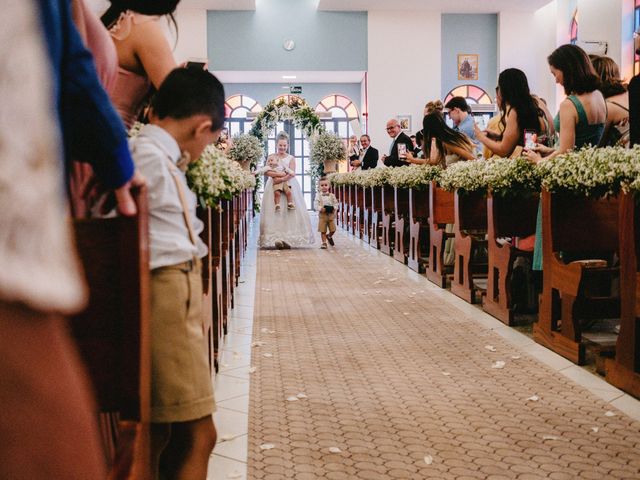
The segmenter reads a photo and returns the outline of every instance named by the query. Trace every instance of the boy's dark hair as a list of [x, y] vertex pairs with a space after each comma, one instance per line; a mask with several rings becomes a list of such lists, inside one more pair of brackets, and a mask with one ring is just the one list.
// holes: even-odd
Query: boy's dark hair
[[469, 106], [464, 97], [458, 96], [452, 98], [445, 104], [445, 108], [450, 110], [456, 108], [460, 109], [462, 111], [466, 112], [471, 113], [471, 110]]
[[196, 68], [175, 68], [165, 79], [151, 102], [152, 111], [160, 120], [168, 117], [176, 119], [182, 119], [201, 114], [209, 116], [212, 121], [212, 131], [222, 128], [224, 124], [225, 113], [224, 106], [225, 98], [223, 86], [215, 76], [208, 71]]

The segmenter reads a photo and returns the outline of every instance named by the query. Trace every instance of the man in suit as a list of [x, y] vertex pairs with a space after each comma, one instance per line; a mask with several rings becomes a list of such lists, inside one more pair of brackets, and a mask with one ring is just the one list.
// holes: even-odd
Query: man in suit
[[408, 135], [401, 131], [401, 127], [396, 119], [392, 119], [387, 122], [386, 129], [387, 133], [393, 140], [390, 147], [388, 155], [383, 155], [382, 160], [387, 167], [395, 167], [410, 165], [403, 158], [399, 158], [398, 151], [398, 145], [404, 145], [406, 152], [413, 152], [413, 143]]
[[370, 139], [369, 135], [365, 134], [360, 137], [360, 142], [362, 149], [360, 152], [359, 159], [351, 161], [351, 166], [354, 168], [361, 167], [362, 170], [366, 170], [371, 168], [375, 168], [377, 165], [379, 154], [378, 150], [370, 146]]

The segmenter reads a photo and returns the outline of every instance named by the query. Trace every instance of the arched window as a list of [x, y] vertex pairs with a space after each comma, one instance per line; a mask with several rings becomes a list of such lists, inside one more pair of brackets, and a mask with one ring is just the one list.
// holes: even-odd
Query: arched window
[[[457, 96], [464, 97], [471, 108], [474, 119], [481, 128], [485, 128], [489, 120], [495, 112], [495, 107], [489, 94], [483, 89], [474, 85], [461, 85], [451, 90], [446, 96], [444, 101], [444, 105], [452, 98]], [[446, 113], [445, 117], [448, 125], [450, 126], [454, 125]]]
[[[321, 116], [321, 120], [327, 131], [333, 132], [340, 136], [347, 145], [348, 141], [348, 137], [355, 133], [351, 122], [354, 120], [359, 121], [359, 115], [357, 107], [348, 97], [338, 94], [333, 94], [323, 98], [317, 105], [315, 109], [317, 113]], [[323, 114], [326, 115], [323, 119]]]
[[[640, 35], [640, 0], [635, 0], [634, 5], [634, 36]], [[635, 54], [635, 48], [634, 50], [634, 74], [640, 74], [640, 55]]]
[[574, 45], [577, 43], [578, 37], [578, 10], [576, 9], [573, 14], [572, 19], [570, 25], [570, 43]]
[[247, 118], [248, 112], [257, 113], [262, 111], [262, 106], [255, 100], [248, 96], [240, 94], [229, 97], [225, 102], [225, 125], [231, 137], [240, 133], [247, 133], [250, 129], [254, 118]]
[[491, 105], [493, 102], [490, 96], [486, 91], [479, 87], [474, 85], [460, 85], [449, 92], [446, 96], [444, 102], [445, 104], [452, 98], [456, 96], [464, 97], [469, 104]]

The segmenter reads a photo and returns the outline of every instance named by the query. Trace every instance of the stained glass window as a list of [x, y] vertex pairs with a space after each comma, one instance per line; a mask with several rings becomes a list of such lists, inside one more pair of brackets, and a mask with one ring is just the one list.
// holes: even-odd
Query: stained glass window
[[570, 25], [570, 43], [574, 45], [577, 43], [578, 37], [578, 10], [576, 9], [573, 14], [572, 19]]

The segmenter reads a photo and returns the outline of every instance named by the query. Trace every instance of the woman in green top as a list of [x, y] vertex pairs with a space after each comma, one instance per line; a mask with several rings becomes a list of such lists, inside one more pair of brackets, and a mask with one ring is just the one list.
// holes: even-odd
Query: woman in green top
[[[567, 96], [560, 105], [559, 111], [554, 120], [554, 124], [559, 134], [559, 145], [555, 149], [542, 146], [538, 146], [534, 151], [526, 151], [527, 158], [536, 163], [549, 159], [573, 149], [589, 145], [597, 146], [602, 136], [607, 116], [606, 104], [603, 95], [598, 89], [600, 81], [587, 54], [578, 46], [569, 44], [558, 47], [548, 58], [551, 73], [558, 84], [562, 85]], [[533, 270], [542, 270], [542, 221], [541, 210], [539, 207], [534, 251]]]

